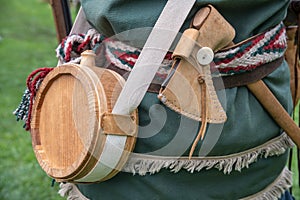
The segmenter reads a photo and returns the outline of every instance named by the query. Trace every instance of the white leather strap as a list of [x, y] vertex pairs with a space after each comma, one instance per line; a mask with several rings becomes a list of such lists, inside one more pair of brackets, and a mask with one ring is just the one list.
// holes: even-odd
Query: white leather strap
[[169, 0], [163, 10], [145, 44], [132, 71], [131, 72], [119, 97], [112, 112], [116, 114], [129, 114], [135, 109], [136, 109], [142, 100], [162, 61], [179, 31], [182, 25], [188, 14], [195, 2], [195, 0]]
[[[128, 115], [135, 109], [138, 107], [144, 96], [162, 61], [179, 31], [187, 16], [194, 4], [196, 0], [168, 0], [152, 31], [149, 36], [140, 55], [123, 88], [112, 112], [114, 114]], [[123, 153], [127, 138], [126, 136], [108, 135], [105, 143], [104, 148], [97, 165], [89, 174], [77, 181], [90, 182], [100, 180], [109, 174], [117, 165]]]

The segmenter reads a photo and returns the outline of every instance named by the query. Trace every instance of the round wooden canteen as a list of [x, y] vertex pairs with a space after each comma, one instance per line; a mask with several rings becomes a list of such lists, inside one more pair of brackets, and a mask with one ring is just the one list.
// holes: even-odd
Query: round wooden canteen
[[32, 143], [35, 155], [41, 167], [49, 176], [54, 178], [58, 181], [75, 182], [96, 182], [108, 179], [115, 175], [122, 167], [126, 162], [129, 153], [133, 150], [136, 139], [138, 118], [136, 109], [131, 115], [117, 115], [111, 114], [112, 109], [125, 82], [125, 80], [118, 74], [111, 70], [95, 67], [95, 55], [90, 51], [82, 53], [82, 60], [80, 65], [74, 64], [65, 64], [57, 67], [48, 74], [42, 82], [36, 96], [32, 112], [31, 129]]

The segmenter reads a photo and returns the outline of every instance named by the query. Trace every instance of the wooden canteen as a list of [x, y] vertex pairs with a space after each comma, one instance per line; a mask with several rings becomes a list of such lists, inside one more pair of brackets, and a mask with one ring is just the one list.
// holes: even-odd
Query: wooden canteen
[[123, 87], [125, 80], [118, 74], [113, 71], [103, 68], [95, 67], [95, 54], [91, 51], [87, 51], [82, 54], [82, 60], [80, 64], [65, 64], [57, 67], [48, 74], [42, 82], [37, 93], [33, 107], [32, 113], [31, 128], [32, 143], [35, 155], [42, 169], [51, 177], [58, 181], [71, 182], [97, 182], [106, 180], [114, 176], [117, 172], [121, 170], [127, 159], [129, 154], [133, 149], [135, 144], [137, 131], [138, 122], [137, 109], [130, 115], [116, 115], [111, 113], [114, 105]]

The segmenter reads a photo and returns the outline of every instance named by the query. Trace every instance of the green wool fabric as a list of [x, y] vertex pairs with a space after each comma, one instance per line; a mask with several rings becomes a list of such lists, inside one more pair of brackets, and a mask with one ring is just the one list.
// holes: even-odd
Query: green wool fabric
[[[248, 168], [242, 169], [241, 172], [233, 170], [230, 174], [226, 174], [214, 168], [208, 170], [204, 169], [199, 172], [190, 173], [183, 169], [176, 173], [164, 169], [155, 174], [142, 176], [121, 172], [111, 179], [101, 183], [91, 184], [77, 184], [83, 194], [92, 199], [165, 199], [203, 199], [207, 200], [214, 199], [237, 199], [257, 193], [273, 182], [281, 172], [287, 162], [288, 151], [282, 155], [265, 158], [260, 158]], [[221, 129], [220, 135], [216, 135], [215, 144], [205, 144], [199, 143], [195, 151], [194, 156], [200, 155], [219, 156], [232, 154], [247, 150], [263, 144], [271, 139], [280, 135], [282, 131], [246, 87], [237, 87], [217, 92], [224, 108], [226, 108], [227, 120], [223, 125], [209, 125], [207, 136], [213, 137]], [[162, 104], [154, 93], [147, 93], [139, 107], [139, 123], [140, 127], [139, 134], [134, 152], [164, 156], [177, 156], [188, 155], [191, 144], [199, 130], [199, 123], [183, 116], [169, 109]], [[82, 5], [88, 20], [93, 27], [107, 37], [130, 29], [153, 26], [164, 6], [167, 1], [139, 0], [82, 0]], [[232, 24], [236, 31], [234, 42], [239, 42], [279, 24], [285, 17], [289, 0], [259, 0], [255, 1], [239, 0], [197, 0], [182, 29], [187, 28], [193, 15], [197, 12], [199, 8], [209, 3], [216, 7], [219, 12]], [[280, 67], [263, 79], [287, 111], [291, 114], [292, 108], [292, 101], [289, 86], [289, 72], [287, 64], [283, 62]]]
[[174, 173], [167, 170], [163, 170], [157, 174], [144, 176], [134, 175], [127, 173], [120, 173], [111, 179], [97, 184], [79, 184], [78, 186], [82, 193], [90, 199], [125, 200], [138, 200], [142, 199], [149, 200], [186, 200], [193, 200], [197, 199], [202, 200], [234, 200], [251, 195], [263, 189], [267, 185], [271, 184], [277, 177], [283, 168], [287, 159], [288, 155], [287, 153], [278, 157], [271, 157], [267, 159], [262, 159], [255, 163], [249, 168], [241, 170], [243, 172], [233, 171], [230, 175], [226, 175], [216, 169], [204, 170], [200, 172], [190, 173], [184, 170], [177, 173]]
[[[275, 137], [281, 132], [281, 130], [253, 95], [246, 87], [234, 87], [236, 88], [226, 89], [225, 100], [221, 101], [226, 109], [226, 113], [228, 118], [224, 124], [209, 124], [207, 136], [217, 135], [218, 130], [222, 130], [220, 137], [211, 151], [200, 156], [218, 156], [236, 153], [258, 146]], [[191, 143], [198, 132], [200, 126], [199, 122], [193, 120], [183, 116], [165, 107], [157, 98], [157, 94], [151, 93], [147, 93], [139, 107], [139, 123], [141, 128], [135, 149], [134, 151], [138, 153], [145, 153], [157, 155], [174, 156], [182, 155], [182, 151], [187, 150], [183, 155], [187, 156], [191, 146], [184, 145]], [[280, 67], [263, 80], [274, 93], [283, 106], [288, 112], [292, 112], [292, 102], [290, 97], [289, 81], [289, 72], [287, 63], [285, 61]], [[163, 127], [159, 130], [153, 130], [156, 134], [152, 136], [149, 129], [156, 128], [148, 124], [154, 123], [159, 124], [157, 121], [161, 120], [165, 111], [167, 116]], [[180, 141], [180, 146], [173, 147], [170, 143], [175, 137]], [[202, 144], [201, 140], [194, 153], [196, 156]], [[180, 128], [184, 125], [184, 129]], [[221, 100], [224, 98], [218, 98]]]
[[[82, 0], [82, 5], [88, 20], [94, 28], [107, 37], [111, 36], [118, 33], [132, 29], [144, 27], [153, 27], [167, 0], [104, 0]], [[182, 28], [182, 31], [186, 29], [195, 13], [204, 5], [211, 4], [228, 20], [235, 29], [237, 34], [234, 42], [238, 42], [278, 24], [281, 20], [285, 18], [287, 5], [288, 7], [289, 0], [254, 0], [250, 1], [244, 0], [197, 0], [195, 5]], [[170, 23], [172, 23], [172, 19], [170, 19]]]

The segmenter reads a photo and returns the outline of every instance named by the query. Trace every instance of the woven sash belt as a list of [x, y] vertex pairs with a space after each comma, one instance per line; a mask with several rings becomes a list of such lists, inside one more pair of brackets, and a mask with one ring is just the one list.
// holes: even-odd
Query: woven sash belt
[[[214, 83], [216, 89], [220, 89], [236, 87], [246, 85], [262, 79], [279, 67], [283, 61], [283, 56], [287, 46], [284, 26], [281, 22], [280, 24], [271, 29], [270, 30], [248, 39], [238, 44], [224, 50], [219, 51], [215, 55], [214, 61], [211, 65], [211, 69]], [[117, 49], [122, 50], [123, 46], [119, 44], [113, 48], [109, 45], [107, 51], [108, 57], [112, 63], [109, 68], [123, 75], [127, 74], [133, 64], [137, 55], [137, 50], [134, 52], [128, 52], [120, 57], [113, 57], [112, 52], [108, 52], [109, 49], [113, 49], [115, 54]], [[166, 77], [166, 66], [169, 62], [170, 57], [166, 56], [165, 60], [153, 81], [148, 90], [150, 92], [158, 93], [161, 86], [160, 81]], [[125, 63], [127, 66], [121, 66], [120, 63]], [[133, 57], [129, 54], [134, 53]], [[119, 59], [119, 62], [118, 62], [114, 59]]]
[[[231, 88], [245, 85], [256, 81], [262, 79], [279, 67], [282, 64], [284, 53], [287, 47], [286, 32], [283, 23], [281, 23], [267, 31], [252, 37], [233, 46], [222, 50], [216, 53], [215, 54], [214, 60], [211, 64], [211, 68], [214, 84], [216, 89]], [[104, 37], [98, 33], [94, 29], [90, 29], [85, 35], [71, 35], [60, 44], [57, 49], [57, 55], [62, 62], [77, 61], [80, 54], [80, 52], [77, 47], [81, 49], [101, 47], [101, 53], [97, 56], [102, 57], [104, 53], [108, 64], [106, 65], [108, 69], [112, 69], [126, 78], [133, 67], [140, 53], [140, 49], [128, 45], [123, 42]], [[148, 92], [158, 93], [162, 83], [166, 78], [172, 64], [171, 53], [168, 53], [165, 58], [155, 76], [148, 90]]]
[[[218, 52], [215, 56], [214, 61], [215, 66], [212, 66], [212, 71], [218, 71], [218, 77], [213, 78], [216, 89], [221, 89], [222, 87], [229, 88], [241, 86], [258, 81], [258, 80], [262, 79], [279, 67], [283, 61], [283, 56], [285, 51], [287, 47], [285, 26], [281, 23], [272, 29], [264, 33], [258, 35], [242, 42], [234, 46], [229, 49]], [[219, 82], [223, 80], [223, 84]]]

